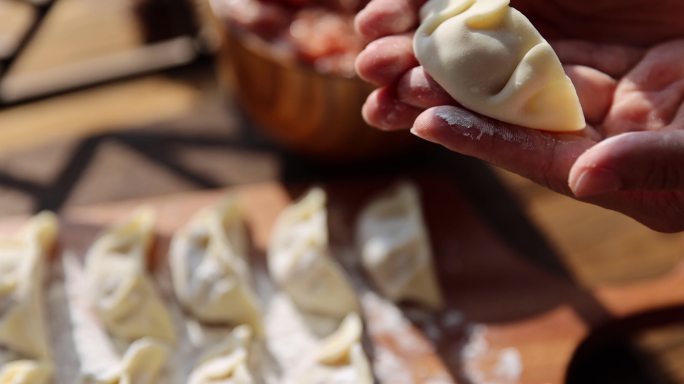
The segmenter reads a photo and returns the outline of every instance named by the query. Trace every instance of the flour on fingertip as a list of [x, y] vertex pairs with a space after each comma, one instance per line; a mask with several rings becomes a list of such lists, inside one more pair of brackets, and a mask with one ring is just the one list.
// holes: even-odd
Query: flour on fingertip
[[512, 143], [520, 145], [522, 149], [528, 150], [532, 149], [532, 145], [528, 133], [520, 131], [501, 125], [497, 126], [487, 119], [479, 118], [472, 114], [466, 113], [455, 107], [447, 107], [443, 108], [439, 108], [435, 111], [435, 115], [450, 126], [465, 129], [462, 133], [464, 136], [477, 141], [481, 140], [484, 136], [498, 138], [506, 142]]

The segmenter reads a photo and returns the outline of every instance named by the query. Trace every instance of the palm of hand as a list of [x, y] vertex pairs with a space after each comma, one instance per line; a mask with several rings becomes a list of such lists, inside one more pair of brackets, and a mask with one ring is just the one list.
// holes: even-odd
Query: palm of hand
[[608, 136], [630, 131], [684, 129], [684, 64], [684, 39], [657, 46], [646, 53], [645, 57], [636, 65], [634, 69], [624, 76], [618, 84], [610, 111], [603, 122], [603, 129]]
[[[423, 0], [374, 0], [357, 18], [357, 26], [372, 42], [357, 60], [357, 70], [362, 77], [381, 86], [369, 98], [364, 108], [364, 116], [369, 123], [388, 130], [412, 127], [411, 131], [418, 136], [442, 145], [454, 151], [479, 158], [529, 178], [556, 191], [626, 214], [657, 230], [678, 231], [684, 229], [684, 68], [684, 39], [657, 45], [652, 43], [673, 36], [684, 37], [684, 25], [677, 19], [684, 7], [680, 0], [662, 0], [657, 3], [663, 11], [654, 26], [648, 27], [635, 23], [633, 31], [623, 30], [617, 45], [577, 40], [552, 42], [576, 87], [589, 125], [582, 135], [558, 134], [529, 130], [489, 119], [460, 108], [419, 66], [410, 47], [411, 34], [407, 33], [415, 23], [415, 12]], [[527, 15], [549, 16], [548, 20], [533, 19], [535, 25], [560, 25], [558, 30], [545, 30], [552, 37], [615, 37], [615, 26], [621, 16], [631, 17], [640, 4], [652, 14], [654, 8], [652, 0], [630, 0], [628, 7], [623, 0], [595, 0], [589, 7], [574, 0], [519, 0], [512, 5], [520, 6]], [[593, 5], [605, 11], [605, 7], [629, 8], [631, 13], [612, 12], [607, 23], [596, 23], [596, 17], [583, 17], [586, 12], [596, 12]], [[567, 30], [580, 32], [568, 35]]]
[[[577, 72], [577, 68], [569, 67], [568, 72], [578, 86], [578, 94], [592, 116], [588, 116], [591, 125], [588, 129], [596, 144], [574, 162], [569, 176], [569, 183], [576, 195], [592, 195], [587, 200], [602, 206], [623, 212], [656, 229], [667, 231], [681, 230], [684, 213], [684, 193], [681, 189], [684, 184], [684, 155], [678, 152], [684, 151], [684, 68], [681, 64], [684, 60], [684, 40], [675, 40], [646, 50], [641, 58], [632, 48], [622, 48], [631, 54], [622, 55], [623, 60], [612, 61], [613, 68], [606, 68], [617, 80], [586, 70]], [[619, 180], [597, 180], [607, 173], [618, 174]], [[585, 172], [590, 177], [580, 186], [580, 180]], [[591, 180], [591, 174], [597, 174], [595, 182]], [[610, 193], [611, 189], [626, 189]], [[570, 52], [570, 56], [580, 54]]]

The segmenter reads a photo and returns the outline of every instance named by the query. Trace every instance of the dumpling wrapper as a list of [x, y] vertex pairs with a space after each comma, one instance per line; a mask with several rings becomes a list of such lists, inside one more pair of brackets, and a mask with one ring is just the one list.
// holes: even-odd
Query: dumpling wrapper
[[0, 368], [0, 384], [48, 384], [52, 375], [53, 369], [51, 365], [43, 362], [28, 360], [17, 360], [9, 363]]
[[43, 310], [43, 288], [46, 257], [54, 246], [58, 230], [58, 222], [56, 216], [49, 212], [43, 212], [33, 217], [20, 233], [13, 237], [0, 240], [0, 345], [23, 358], [38, 359], [45, 359], [49, 357], [48, 337]]
[[217, 206], [206, 209], [195, 215], [187, 226], [175, 234], [171, 244], [170, 265], [175, 293], [182, 305], [194, 316], [201, 321], [212, 323], [248, 324], [258, 334], [264, 332], [257, 297], [250, 285], [250, 273], [247, 261], [247, 240], [242, 216], [235, 198], [228, 198]]
[[[370, 364], [362, 346], [363, 323], [358, 313], [354, 312], [346, 316], [336, 331], [321, 342], [316, 353], [317, 361], [320, 367], [308, 369], [304, 376], [296, 382], [303, 384], [372, 384], [374, 380]], [[324, 369], [316, 369], [321, 367]]]
[[332, 257], [328, 241], [328, 232], [326, 204], [326, 195], [321, 189], [315, 188], [299, 201], [287, 208], [277, 219], [269, 247], [268, 256], [268, 268], [273, 279], [288, 295], [297, 306], [308, 312], [339, 319], [351, 312], [358, 311], [358, 302], [354, 291], [343, 270]]
[[145, 337], [152, 337], [164, 342], [173, 342], [176, 338], [170, 315], [146, 270], [146, 262], [153, 240], [154, 215], [150, 210], [140, 209], [125, 221], [105, 231], [95, 242], [86, 256], [86, 277], [93, 307], [109, 332], [119, 339], [130, 342]]
[[442, 308], [442, 296], [435, 275], [431, 247], [423, 216], [417, 188], [410, 183], [402, 183], [393, 190], [378, 197], [367, 205], [360, 214], [357, 229], [357, 235], [360, 245], [362, 265], [381, 294], [395, 302], [408, 301], [420, 303], [432, 309]]
[[103, 374], [93, 377], [86, 377], [84, 380], [85, 384], [154, 384], [158, 382], [157, 378], [166, 363], [169, 353], [168, 348], [163, 344], [151, 338], [142, 338], [132, 343], [127, 350], [122, 359], [119, 367]]
[[509, 6], [510, 0], [429, 0], [421, 10], [421, 24], [414, 37], [414, 50], [417, 58], [428, 74], [458, 102], [467, 108], [498, 120], [530, 128], [551, 131], [575, 131], [583, 129], [586, 124], [576, 91], [552, 48], [523, 14]]
[[363, 330], [363, 324], [359, 315], [355, 312], [346, 316], [336, 331], [323, 340], [317, 352], [317, 360], [322, 363], [328, 365], [333, 365], [348, 364], [350, 361], [350, 346], [356, 343], [360, 343]]
[[243, 325], [235, 328], [228, 337], [228, 339], [214, 348], [204, 356], [200, 360], [197, 366], [192, 371], [188, 380], [188, 384], [252, 384], [256, 383], [250, 371], [248, 362], [250, 353], [251, 331], [248, 326]]

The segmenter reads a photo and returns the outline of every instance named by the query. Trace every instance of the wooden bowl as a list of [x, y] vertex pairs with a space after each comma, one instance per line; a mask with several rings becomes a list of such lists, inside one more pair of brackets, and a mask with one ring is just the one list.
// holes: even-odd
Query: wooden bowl
[[228, 90], [239, 104], [263, 132], [287, 150], [317, 159], [348, 162], [397, 153], [417, 142], [408, 132], [394, 133], [382, 132], [367, 125], [362, 118], [360, 109], [373, 87], [358, 78], [317, 72], [314, 68], [300, 63], [293, 57], [279, 52], [261, 38], [234, 25], [225, 18], [219, 18], [222, 38], [217, 57], [217, 71], [222, 88]]

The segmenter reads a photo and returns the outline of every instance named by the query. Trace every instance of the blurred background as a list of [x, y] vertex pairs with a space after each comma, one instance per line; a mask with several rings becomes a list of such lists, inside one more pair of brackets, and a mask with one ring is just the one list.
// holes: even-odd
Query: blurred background
[[[414, 140], [408, 133], [382, 133], [365, 126], [360, 117], [360, 107], [371, 88], [353, 75], [353, 60], [365, 43], [353, 33], [352, 15], [365, 5], [362, 0], [33, 0], [0, 0], [0, 215], [24, 214], [44, 209], [61, 210], [65, 207], [270, 181], [293, 183], [353, 182], [376, 177], [390, 178], [429, 172], [453, 180], [490, 227], [512, 247], [535, 262], [556, 270], [587, 289], [603, 284], [623, 284], [663, 275], [680, 263], [684, 252], [684, 236], [657, 234], [620, 215], [583, 204], [555, 194], [508, 173]], [[663, 327], [644, 329], [638, 327], [602, 341], [578, 358], [569, 377], [572, 383], [684, 383], [684, 334], [675, 317]]]

